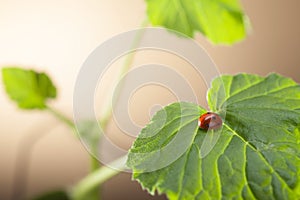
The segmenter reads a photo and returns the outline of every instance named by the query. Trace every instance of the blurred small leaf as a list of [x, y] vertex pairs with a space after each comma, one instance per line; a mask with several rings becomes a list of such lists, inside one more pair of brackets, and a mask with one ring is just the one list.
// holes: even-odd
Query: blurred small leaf
[[42, 109], [46, 108], [46, 103], [47, 99], [56, 97], [56, 89], [49, 77], [45, 73], [41, 73], [30, 70], [14, 67], [7, 67], [2, 69], [2, 76], [5, 87], [6, 92], [12, 100], [16, 102], [20, 108], [25, 109]]
[[58, 190], [60, 191], [55, 191], [44, 194], [33, 199], [34, 200], [70, 200], [70, 198], [65, 191], [62, 191]]
[[171, 1], [165, 0], [146, 0], [147, 4], [147, 10], [150, 21], [155, 26], [162, 26], [179, 32], [191, 37], [193, 37], [195, 32], [199, 31], [215, 44], [230, 44], [243, 39], [246, 35], [246, 30], [248, 23], [247, 19], [240, 5], [239, 0], [216, 0], [212, 1], [206, 0], [175, 0]]

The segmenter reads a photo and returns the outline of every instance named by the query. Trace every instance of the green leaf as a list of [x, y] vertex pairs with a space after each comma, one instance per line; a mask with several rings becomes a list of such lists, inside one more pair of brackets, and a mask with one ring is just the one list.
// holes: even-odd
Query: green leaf
[[179, 32], [191, 37], [193, 37], [195, 32], [198, 31], [205, 35], [210, 40], [214, 43], [230, 44], [243, 39], [246, 35], [246, 26], [249, 25], [247, 18], [243, 12], [238, 0], [213, 0], [215, 1], [201, 0], [146, 0], [148, 16], [152, 24], [156, 26], [162, 26]]
[[2, 76], [6, 91], [10, 98], [17, 103], [20, 108], [25, 109], [42, 109], [46, 108], [46, 103], [47, 99], [56, 97], [56, 89], [49, 77], [45, 73], [41, 73], [30, 70], [14, 67], [8, 67], [2, 69]]
[[46, 193], [35, 198], [32, 200], [70, 200], [70, 198], [66, 192], [65, 191], [57, 190], [59, 191], [55, 191], [47, 193]]
[[[155, 115], [150, 123], [142, 131], [134, 143], [128, 155], [127, 165], [133, 170], [133, 178], [139, 181], [143, 187], [153, 194], [156, 190], [160, 193], [166, 193], [169, 199], [300, 199], [300, 85], [289, 79], [276, 74], [271, 74], [267, 77], [245, 74], [241, 74], [234, 76], [222, 76], [213, 80], [211, 88], [208, 92], [208, 103], [212, 111], [220, 114], [223, 119], [222, 129], [206, 131], [197, 128], [197, 119], [205, 111], [197, 105], [189, 103], [176, 103], [166, 107]], [[174, 142], [179, 133], [186, 137], [178, 136], [184, 147], [179, 143]], [[170, 152], [162, 154], [168, 145]], [[160, 164], [165, 161], [175, 160], [168, 164]]]

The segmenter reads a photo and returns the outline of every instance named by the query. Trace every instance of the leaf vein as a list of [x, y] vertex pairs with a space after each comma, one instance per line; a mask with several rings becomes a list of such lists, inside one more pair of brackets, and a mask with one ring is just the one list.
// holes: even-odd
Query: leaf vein
[[[237, 101], [233, 101], [228, 104], [226, 104], [226, 108], [227, 106], [232, 104], [241, 102], [252, 99], [259, 97], [266, 96], [273, 93], [277, 92], [281, 90], [286, 89], [290, 87], [294, 87], [295, 85], [291, 86], [290, 86], [282, 88], [279, 90], [275, 90], [270, 92], [260, 93], [257, 95], [252, 96], [244, 98], [241, 99], [241, 98]], [[232, 96], [231, 96], [225, 100], [225, 101], [220, 107], [222, 107], [226, 101], [227, 102], [228, 102], [228, 100], [232, 99], [232, 97], [240, 93], [240, 92], [236, 94]], [[281, 99], [290, 100], [291, 100], [294, 98], [287, 98], [281, 97]], [[299, 100], [298, 98], [293, 99], [295, 100]], [[273, 96], [271, 97], [275, 98], [277, 97]], [[244, 89], [243, 92], [245, 91]]]
[[[225, 102], [226, 102], [231, 98], [239, 94], [241, 91], [239, 91], [235, 93], [232, 93], [229, 97], [225, 99], [223, 103], [220, 107], [222, 107]], [[252, 87], [253, 87], [263, 82], [264, 80], [263, 79], [259, 81], [254, 84], [249, 86], [249, 87], [244, 88], [243, 91], [245, 91], [251, 88]], [[232, 86], [232, 81], [230, 86], [231, 88]]]
[[[245, 116], [239, 115], [237, 116], [240, 118], [247, 119], [248, 121], [252, 121], [262, 125], [262, 126], [272, 128], [270, 129], [275, 129], [280, 128], [286, 133], [290, 135], [293, 135], [293, 133], [289, 131], [284, 127], [277, 124], [277, 127], [275, 127], [271, 125], [264, 123], [263, 122], [258, 120], [255, 118], [250, 118]], [[226, 112], [233, 113], [229, 111], [228, 111]]]
[[232, 129], [226, 124], [224, 125], [233, 132], [235, 136], [236, 136], [240, 139], [254, 151], [258, 154], [259, 158], [260, 156], [261, 158], [264, 162], [275, 174], [283, 183], [283, 185], [291, 191], [293, 191], [292, 188], [290, 188], [284, 180], [273, 167], [268, 161], [263, 154], [258, 151], [254, 146], [250, 144], [241, 137], [236, 131]]
[[[275, 90], [270, 90], [266, 92], [262, 93], [261, 93], [258, 95], [253, 96], [242, 99], [237, 100], [239, 101], [234, 101], [229, 104], [225, 104], [227, 105], [231, 105], [230, 104], [251, 99], [258, 97], [265, 96], [269, 94], [270, 94], [286, 89], [297, 86], [299, 85], [288, 85], [290, 86], [279, 88], [280, 89], [276, 88]], [[244, 92], [259, 84], [260, 84], [265, 81], [266, 81], [264, 78], [263, 80], [256, 83], [257, 84], [250, 85], [250, 86], [246, 88], [241, 91], [241, 90], [236, 93], [233, 94], [224, 100], [224, 101], [220, 107], [223, 107], [224, 103], [231, 99], [242, 92]], [[231, 85], [232, 87], [232, 84]]]
[[251, 186], [250, 184], [249, 186], [249, 183], [247, 175], [247, 168], [246, 170], [247, 166], [246, 164], [247, 160], [247, 152], [246, 154], [247, 150], [247, 146], [244, 142], [244, 152], [243, 150], [244, 154], [244, 160], [245, 158], [244, 167], [244, 176], [246, 184], [246, 185], [249, 189], [252, 195], [252, 196], [256, 198], [256, 197]]

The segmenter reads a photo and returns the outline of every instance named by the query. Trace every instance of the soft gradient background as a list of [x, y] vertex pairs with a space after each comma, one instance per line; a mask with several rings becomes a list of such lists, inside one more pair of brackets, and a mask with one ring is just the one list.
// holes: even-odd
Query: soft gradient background
[[[8, 65], [19, 65], [45, 71], [51, 75], [59, 90], [59, 98], [51, 103], [52, 106], [62, 110], [68, 116], [72, 117], [72, 93], [77, 74], [82, 64], [91, 51], [105, 40], [116, 34], [139, 27], [145, 17], [145, 2], [141, 0], [124, 1], [120, 0], [53, 0], [49, 1], [31, 0], [20, 1], [14, 0], [0, 0], [0, 67]], [[31, 112], [21, 111], [7, 97], [1, 86], [0, 88], [0, 199], [11, 199], [13, 193], [19, 192], [25, 197], [29, 198], [46, 191], [72, 185], [78, 181], [87, 174], [89, 167], [88, 153], [78, 140], [74, 138], [71, 131], [48, 113], [36, 111]], [[221, 73], [234, 74], [240, 72], [254, 73], [265, 75], [271, 72], [276, 72], [292, 78], [300, 83], [300, 28], [299, 24], [300, 14], [300, 0], [283, 1], [279, 0], [266, 0], [262, 1], [241, 1], [252, 23], [252, 30], [249, 36], [243, 41], [231, 47], [211, 45], [202, 35], [197, 35], [197, 41], [203, 45], [218, 67]], [[155, 104], [165, 105], [177, 99], [164, 88], [153, 86], [140, 89], [132, 98], [130, 109], [131, 115], [136, 124], [143, 126], [149, 119], [149, 112]], [[108, 181], [103, 188], [103, 199], [162, 199], [165, 197], [150, 197], [136, 182], [132, 182], [129, 174], [123, 173]], [[134, 64], [138, 65], [145, 60], [166, 63], [173, 66], [188, 78], [196, 92], [201, 104], [205, 105], [205, 92], [207, 88], [192, 71], [184, 67], [185, 64], [167, 55], [145, 52], [136, 57]], [[128, 148], [133, 140], [126, 136], [118, 135], [119, 131], [112, 120], [109, 129], [115, 142], [124, 148]], [[99, 110], [103, 109], [103, 105], [108, 95], [104, 92], [97, 97], [99, 101]], [[111, 77], [103, 84], [109, 94], [110, 83]]]

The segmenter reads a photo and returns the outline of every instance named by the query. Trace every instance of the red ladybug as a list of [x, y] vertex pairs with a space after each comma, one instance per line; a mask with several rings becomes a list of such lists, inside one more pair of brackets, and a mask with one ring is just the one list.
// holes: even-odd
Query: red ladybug
[[221, 127], [223, 122], [222, 121], [221, 117], [217, 114], [212, 112], [208, 112], [201, 115], [198, 120], [198, 126], [202, 129], [206, 130], [217, 129]]

